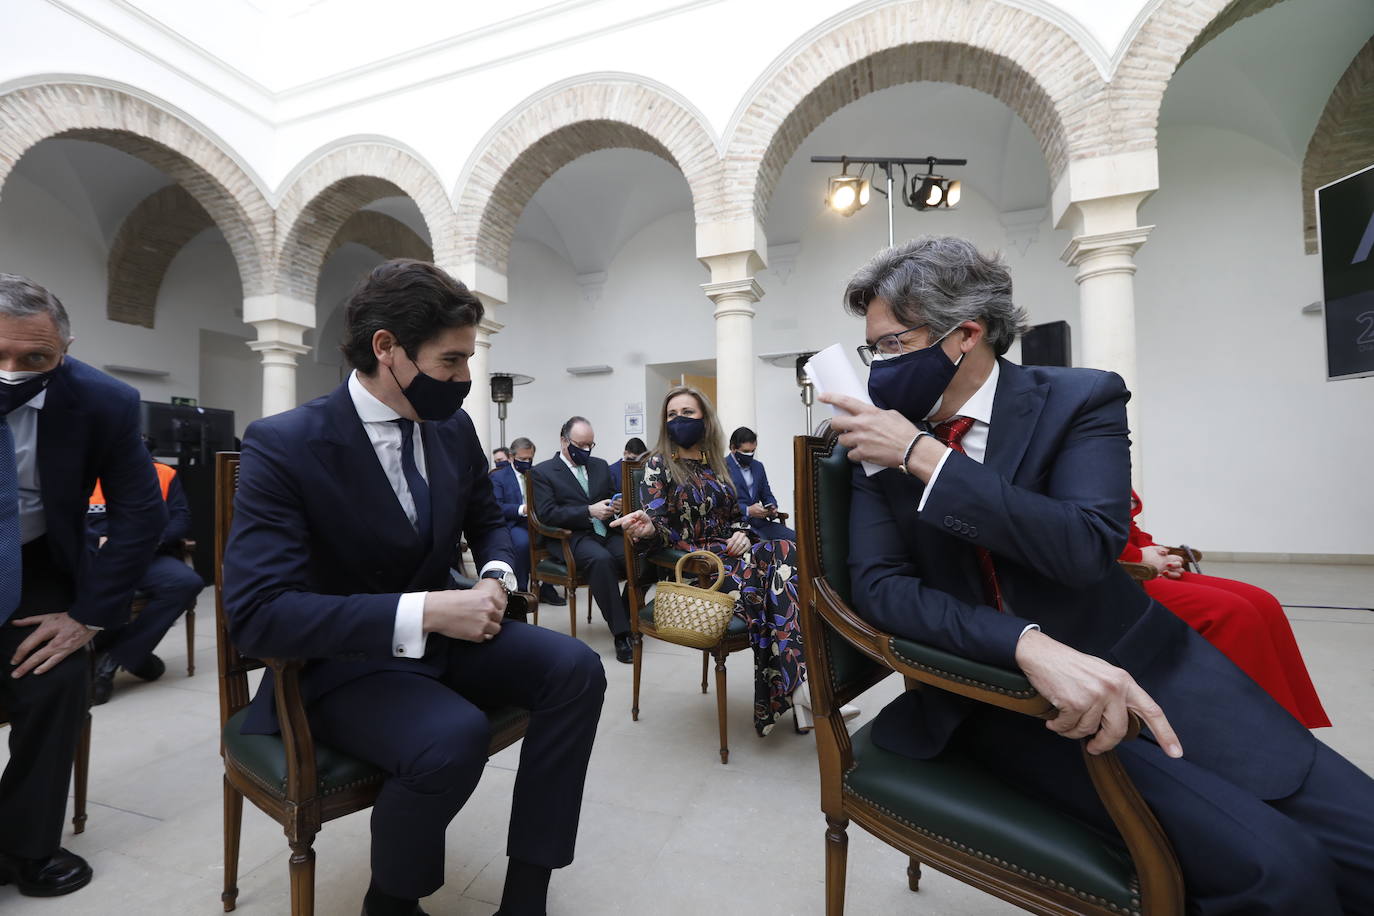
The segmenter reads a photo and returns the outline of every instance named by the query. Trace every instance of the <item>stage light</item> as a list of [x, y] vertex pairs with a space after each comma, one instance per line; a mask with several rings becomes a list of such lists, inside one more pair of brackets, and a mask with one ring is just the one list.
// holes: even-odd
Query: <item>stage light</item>
[[961, 180], [950, 180], [945, 195], [945, 206], [948, 208], [954, 208], [958, 206], [961, 198]]
[[848, 176], [846, 162], [842, 166], [842, 174], [829, 179], [825, 201], [828, 207], [843, 216], [849, 217], [868, 204], [871, 197], [871, 184], [860, 176]]

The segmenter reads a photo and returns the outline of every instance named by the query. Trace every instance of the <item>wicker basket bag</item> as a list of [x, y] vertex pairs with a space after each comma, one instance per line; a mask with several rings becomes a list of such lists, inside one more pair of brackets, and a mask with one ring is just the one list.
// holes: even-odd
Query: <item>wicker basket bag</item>
[[[735, 609], [735, 599], [719, 590], [725, 579], [725, 569], [720, 557], [709, 551], [699, 550], [688, 553], [677, 561], [675, 573], [676, 581], [657, 583], [654, 601], [654, 626], [659, 637], [667, 641], [694, 648], [707, 649], [717, 644], [725, 633]], [[717, 578], [710, 588], [701, 588], [683, 582], [683, 565], [689, 558], [708, 557], [717, 567]]]

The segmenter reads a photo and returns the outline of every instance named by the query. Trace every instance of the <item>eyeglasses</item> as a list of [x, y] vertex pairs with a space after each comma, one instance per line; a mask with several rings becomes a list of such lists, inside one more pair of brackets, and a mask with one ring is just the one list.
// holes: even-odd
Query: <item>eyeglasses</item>
[[857, 347], [858, 355], [865, 366], [870, 366], [874, 361], [894, 356], [900, 355], [906, 351], [901, 338], [915, 331], [928, 327], [928, 323], [922, 323], [899, 332], [887, 334], [878, 338], [872, 346], [864, 345]]

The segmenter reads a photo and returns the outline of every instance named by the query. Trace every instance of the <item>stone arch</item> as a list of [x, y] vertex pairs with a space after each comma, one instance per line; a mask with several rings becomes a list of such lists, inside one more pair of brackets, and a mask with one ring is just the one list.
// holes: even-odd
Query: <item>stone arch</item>
[[294, 176], [277, 209], [278, 241], [275, 291], [314, 305], [319, 274], [335, 237], [363, 207], [385, 196], [407, 196], [418, 206], [430, 235], [432, 252], [441, 263], [454, 248], [456, 221], [449, 200], [433, 170], [414, 154], [388, 141], [358, 140], [312, 157]]
[[214, 225], [212, 218], [183, 186], [174, 184], [163, 188], [144, 199], [124, 220], [111, 245], [108, 259], [107, 316], [110, 320], [154, 328], [157, 298], [166, 272], [176, 256], [193, 238]]
[[40, 83], [0, 93], [0, 192], [18, 160], [31, 148], [45, 139], [70, 138], [102, 143], [139, 158], [168, 175], [200, 205], [222, 232], [235, 257], [246, 297], [267, 290], [273, 222], [272, 210], [266, 198], [247, 172], [226, 152], [226, 146], [160, 102], [112, 86], [67, 82]]
[[906, 83], [925, 80], [955, 83], [988, 93], [1008, 105], [1027, 123], [1042, 147], [1052, 178], [1057, 179], [1071, 158], [1102, 153], [1108, 126], [1090, 119], [1091, 104], [1106, 86], [1093, 62], [1075, 40], [1056, 24], [994, 0], [908, 0], [892, 3], [832, 27], [776, 63], [745, 100], [728, 135], [724, 182], [730, 193], [728, 220], [762, 219], [783, 169], [806, 136], [835, 111], [871, 92]]
[[459, 264], [475, 264], [504, 276], [514, 229], [529, 199], [553, 173], [578, 157], [604, 148], [635, 148], [657, 155], [680, 169], [691, 190], [697, 223], [718, 219], [722, 203], [718, 146], [703, 117], [680, 96], [647, 80], [626, 74], [599, 74], [561, 83], [521, 103], [478, 144], [455, 190], [459, 220]]
[[1374, 159], [1374, 37], [1357, 53], [1331, 93], [1307, 147], [1302, 168], [1304, 239], [1306, 252], [1313, 255], [1318, 252], [1315, 200], [1314, 192], [1319, 187], [1369, 165]]
[[382, 213], [360, 209], [344, 222], [326, 250], [325, 261], [344, 244], [355, 243], [368, 248], [385, 259], [404, 258], [432, 261], [434, 256], [431, 245], [401, 221]]

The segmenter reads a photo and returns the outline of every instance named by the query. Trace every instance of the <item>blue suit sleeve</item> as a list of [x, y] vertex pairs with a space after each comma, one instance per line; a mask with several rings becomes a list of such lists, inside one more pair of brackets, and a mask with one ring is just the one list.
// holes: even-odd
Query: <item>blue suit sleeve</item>
[[760, 497], [760, 503], [765, 507], [777, 507], [777, 501], [772, 492], [765, 468], [756, 460], [754, 464], [756, 469], [755, 473], [758, 484], [758, 490]]
[[109, 446], [102, 454], [97, 472], [106, 500], [106, 543], [99, 548], [82, 574], [77, 577], [74, 601], [69, 610], [70, 616], [81, 623], [105, 627], [117, 625], [125, 620], [129, 598], [148, 567], [168, 517], [156, 474], [140, 436], [139, 408], [136, 396], [132, 396], [113, 425]]
[[310, 570], [310, 527], [301, 494], [278, 434], [260, 421], [249, 426], [244, 437], [232, 526], [223, 559], [223, 598], [229, 631], [238, 649], [249, 656], [316, 658], [341, 656], [390, 657], [399, 594], [329, 595], [312, 590]]
[[[519, 493], [519, 473], [512, 471], [508, 472], [503, 471], [489, 476], [495, 498], [501, 510], [504, 519], [508, 522], [518, 522], [521, 518], [518, 508], [524, 503], [523, 494]], [[510, 481], [512, 475], [516, 482], [516, 487], [512, 488]]]
[[169, 518], [167, 526], [161, 537], [161, 543], [165, 544], [183, 540], [190, 537], [192, 524], [189, 504], [178, 475], [173, 477], [169, 485], [166, 501]]
[[[958, 453], [950, 454], [919, 515], [922, 522], [989, 550], [997, 558], [1008, 559], [1064, 585], [1077, 588], [1095, 584], [1113, 568], [1127, 542], [1129, 524], [1130, 460], [1126, 408], [1129, 393], [1119, 375], [1102, 372], [1060, 442], [1052, 468], [1039, 493], [1013, 484], [997, 472]], [[967, 523], [967, 534], [942, 525], [946, 516]]]

